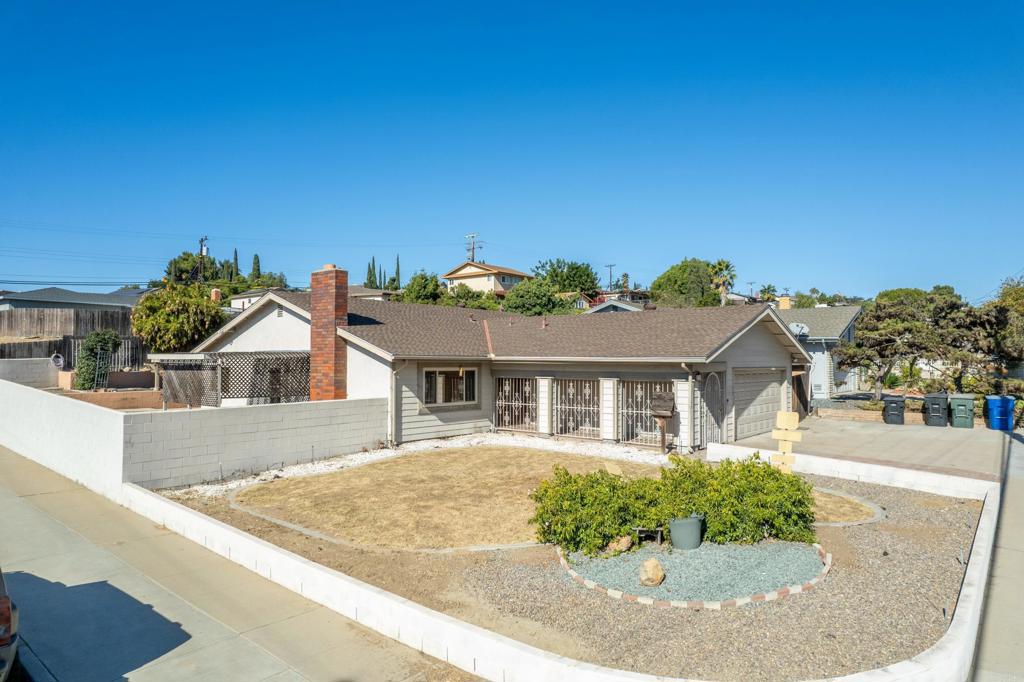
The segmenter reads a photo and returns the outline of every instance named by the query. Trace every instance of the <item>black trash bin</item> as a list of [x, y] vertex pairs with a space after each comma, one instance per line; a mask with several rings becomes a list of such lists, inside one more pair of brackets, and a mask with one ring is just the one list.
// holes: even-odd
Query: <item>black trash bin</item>
[[884, 396], [883, 401], [884, 406], [883, 413], [883, 419], [886, 424], [904, 424], [905, 397], [899, 396]]
[[924, 417], [926, 425], [933, 426], [947, 426], [949, 418], [949, 396], [944, 392], [938, 393], [931, 393], [924, 396]]

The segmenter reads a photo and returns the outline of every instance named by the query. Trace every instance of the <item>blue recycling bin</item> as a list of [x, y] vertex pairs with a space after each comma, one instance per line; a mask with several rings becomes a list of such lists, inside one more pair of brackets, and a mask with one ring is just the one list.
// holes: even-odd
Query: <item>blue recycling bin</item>
[[1014, 415], [1015, 399], [1011, 396], [987, 395], [986, 401], [989, 419], [989, 428], [995, 430], [1012, 431], [1014, 423]]

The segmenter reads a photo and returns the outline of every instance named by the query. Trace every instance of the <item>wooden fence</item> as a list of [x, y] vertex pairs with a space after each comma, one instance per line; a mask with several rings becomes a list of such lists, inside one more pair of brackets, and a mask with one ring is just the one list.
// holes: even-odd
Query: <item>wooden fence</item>
[[131, 332], [131, 313], [129, 309], [117, 310], [97, 310], [66, 308], [26, 308], [0, 311], [0, 336], [11, 337], [47, 337], [84, 336], [93, 331], [112, 330], [123, 336], [129, 336]]
[[32, 340], [9, 342], [0, 342], [0, 359], [14, 359], [49, 358], [54, 353], [61, 352], [64, 344], [63, 339], [45, 339], [43, 340]]

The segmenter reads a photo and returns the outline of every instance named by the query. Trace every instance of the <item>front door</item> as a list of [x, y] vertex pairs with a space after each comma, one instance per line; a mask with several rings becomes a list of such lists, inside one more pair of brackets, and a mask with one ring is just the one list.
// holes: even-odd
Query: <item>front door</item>
[[702, 441], [705, 446], [710, 443], [721, 443], [724, 423], [724, 405], [722, 385], [720, 376], [716, 373], [705, 374], [703, 390], [703, 406], [702, 415], [703, 437]]

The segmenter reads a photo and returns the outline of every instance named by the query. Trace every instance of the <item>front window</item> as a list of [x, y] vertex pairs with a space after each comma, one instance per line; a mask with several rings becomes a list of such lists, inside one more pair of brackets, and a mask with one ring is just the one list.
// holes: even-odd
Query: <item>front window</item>
[[448, 369], [428, 369], [424, 371], [423, 392], [423, 403], [430, 405], [476, 403], [476, 369], [467, 369], [452, 368]]

